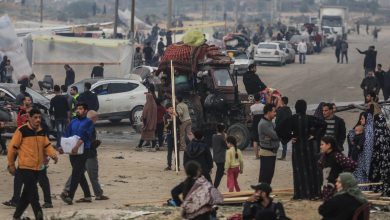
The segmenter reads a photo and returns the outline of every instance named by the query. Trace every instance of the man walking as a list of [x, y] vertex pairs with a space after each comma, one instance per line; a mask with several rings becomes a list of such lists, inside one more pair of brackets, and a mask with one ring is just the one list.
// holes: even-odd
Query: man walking
[[341, 50], [342, 41], [339, 36], [338, 38], [337, 36], [337, 39], [334, 44], [335, 46], [335, 54], [337, 62], [338, 63], [340, 62], [340, 58]]
[[89, 111], [90, 110], [98, 111], [99, 107], [99, 101], [97, 95], [93, 92], [89, 91], [91, 90], [91, 83], [87, 82], [84, 85], [84, 92], [80, 94], [77, 100], [79, 102], [85, 103], [88, 107]]
[[5, 82], [8, 83], [12, 83], [13, 81], [13, 77], [12, 79], [14, 69], [12, 65], [11, 66], [11, 62], [8, 58], [5, 68]]
[[327, 125], [325, 135], [323, 136], [329, 136], [333, 137], [336, 141], [337, 146], [341, 152], [344, 150], [343, 145], [345, 141], [346, 137], [346, 130], [345, 123], [343, 119], [335, 115], [335, 113], [333, 110], [333, 105], [329, 103], [325, 103], [323, 107], [323, 116], [325, 121]]
[[[93, 132], [93, 122], [86, 117], [88, 110], [88, 106], [84, 103], [79, 102], [76, 109], [77, 113], [77, 118], [73, 119], [70, 123], [65, 133], [64, 137], [69, 137], [78, 136], [79, 140], [72, 150], [72, 154], [69, 155], [70, 162], [72, 167], [71, 181], [69, 190], [69, 194], [61, 194], [61, 199], [69, 205], [73, 205], [73, 199], [79, 183], [84, 193], [84, 198], [76, 201], [77, 202], [91, 202], [92, 200], [90, 191], [89, 186], [84, 174], [87, 157], [91, 148], [91, 139]], [[83, 144], [84, 150], [83, 154], [77, 154], [77, 153]]]
[[67, 87], [73, 84], [75, 80], [75, 74], [74, 70], [69, 66], [71, 65], [65, 64], [64, 67], [66, 71], [65, 84], [63, 84]]
[[57, 149], [61, 147], [61, 138], [66, 126], [67, 125], [70, 118], [69, 111], [70, 109], [67, 98], [61, 94], [60, 88], [57, 84], [54, 87], [55, 96], [51, 99], [50, 103], [50, 107], [49, 111], [51, 116], [54, 116], [55, 122], [55, 126], [57, 133], [56, 141], [57, 141], [56, 145]]
[[80, 95], [78, 92], [78, 88], [76, 86], [72, 86], [70, 90], [70, 94], [72, 97], [72, 101], [70, 106], [70, 110], [72, 115], [72, 117], [76, 117], [76, 113], [75, 109], [78, 102], [78, 99]]
[[162, 56], [164, 53], [165, 43], [164, 45], [163, 38], [160, 38], [160, 40], [158, 44], [158, 52], [159, 56]]
[[374, 71], [376, 66], [377, 52], [375, 49], [375, 46], [370, 46], [367, 51], [362, 51], [357, 48], [356, 48], [359, 53], [365, 55], [363, 66], [364, 66], [365, 74], [364, 76], [366, 77], [369, 71]]
[[37, 184], [41, 169], [45, 166], [44, 163], [46, 156], [51, 157], [57, 164], [58, 159], [55, 151], [46, 135], [46, 131], [41, 128], [41, 112], [37, 109], [32, 109], [29, 113], [28, 123], [18, 128], [15, 132], [8, 146], [8, 152], [7, 156], [8, 162], [8, 169], [11, 174], [14, 175], [16, 170], [15, 164], [16, 156], [18, 156], [18, 162], [19, 170], [22, 180], [24, 186], [22, 195], [17, 205], [16, 210], [13, 216], [14, 219], [20, 219], [29, 204], [31, 204], [36, 220], [43, 220], [43, 213], [39, 203], [39, 197], [37, 189]]
[[363, 90], [364, 98], [369, 94], [372, 92], [373, 92], [378, 96], [380, 88], [380, 85], [377, 79], [375, 78], [374, 73], [374, 72], [370, 70], [368, 73], [367, 77], [365, 77], [362, 81], [360, 86]]
[[192, 138], [192, 124], [187, 104], [185, 104], [182, 97], [178, 96], [177, 98], [178, 102], [176, 109], [178, 116], [179, 119], [181, 124], [180, 125], [179, 131], [180, 137], [180, 150], [185, 150], [186, 148], [186, 137], [191, 140]]
[[[279, 128], [285, 120], [292, 116], [292, 112], [289, 106], [287, 106], [288, 102], [288, 97], [282, 97], [281, 100], [282, 105], [277, 109], [276, 114], [275, 125], [276, 123], [276, 128]], [[277, 160], [285, 160], [286, 155], [287, 151], [287, 142], [286, 144], [282, 144], [283, 151], [282, 152], [282, 156]]]
[[93, 67], [93, 69], [91, 73], [91, 78], [103, 78], [104, 76], [104, 63], [101, 63], [97, 66]]
[[387, 96], [388, 99], [388, 94], [385, 95], [385, 94], [387, 91], [385, 89], [385, 80], [384, 78], [386, 73], [382, 68], [382, 64], [378, 64], [377, 67], [377, 71], [375, 71], [375, 77], [377, 80], [380, 86], [381, 91], [382, 89], [383, 96], [385, 97], [385, 101]]
[[346, 64], [348, 64], [348, 44], [346, 40], [342, 40], [341, 45], [341, 63], [345, 62], [344, 61], [344, 58], [345, 56]]
[[276, 109], [274, 105], [270, 104], [266, 104], [263, 109], [264, 117], [260, 121], [258, 127], [259, 139], [260, 149], [259, 153], [260, 157], [260, 167], [259, 182], [271, 184], [275, 169], [276, 155], [279, 145], [279, 139], [275, 130], [275, 125], [272, 121], [276, 115]]
[[[110, 199], [108, 197], [103, 195], [103, 191], [99, 182], [98, 176], [99, 170], [97, 154], [97, 148], [101, 145], [101, 141], [97, 139], [95, 126], [93, 126], [93, 130], [91, 138], [91, 148], [87, 156], [87, 160], [85, 165], [95, 196], [95, 200], [106, 200]], [[95, 125], [96, 123], [98, 118], [98, 114], [96, 111], [90, 110], [87, 114], [87, 118], [91, 120]], [[67, 180], [63, 194], [69, 194], [71, 181], [71, 176]], [[83, 199], [88, 200], [88, 197]]]
[[305, 64], [307, 49], [307, 45], [304, 39], [302, 39], [302, 41], [298, 44], [297, 49], [297, 50], [299, 54], [299, 58], [300, 64]]

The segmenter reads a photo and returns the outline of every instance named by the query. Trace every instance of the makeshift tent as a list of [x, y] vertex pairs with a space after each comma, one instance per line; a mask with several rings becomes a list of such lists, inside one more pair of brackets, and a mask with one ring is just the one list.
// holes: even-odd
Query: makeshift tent
[[[92, 68], [102, 62], [104, 63], [104, 77], [121, 77], [130, 73], [133, 56], [133, 48], [129, 41], [124, 40], [104, 39], [84, 38], [41, 35], [32, 35], [32, 62], [33, 68], [38, 80], [42, 79], [44, 75], [52, 75], [56, 84], [63, 84], [65, 76], [64, 64], [69, 64], [74, 70], [76, 74], [76, 81], [90, 77]], [[25, 45], [28, 46], [28, 38]]]
[[26, 76], [32, 73], [32, 70], [22, 46], [22, 45], [17, 36], [11, 22], [10, 18], [6, 15], [1, 17], [0, 18], [0, 58], [2, 61], [3, 56], [7, 56], [10, 61], [11, 59], [11, 64], [14, 68], [13, 76], [14, 80], [20, 79], [21, 77]]

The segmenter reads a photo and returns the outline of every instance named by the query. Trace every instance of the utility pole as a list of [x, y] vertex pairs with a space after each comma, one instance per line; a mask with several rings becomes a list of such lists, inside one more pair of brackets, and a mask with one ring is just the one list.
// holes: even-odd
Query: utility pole
[[206, 10], [207, 6], [206, 5], [206, 1], [204, 0], [202, 0], [202, 24], [205, 20], [206, 14]]
[[135, 21], [135, 0], [132, 0], [131, 11], [131, 34], [130, 39], [132, 40], [134, 39], [135, 31], [135, 23], [134, 25]]
[[173, 5], [172, 0], [168, 0], [168, 10], [167, 25], [167, 26], [168, 31], [171, 27], [172, 21], [172, 9]]
[[236, 33], [237, 32], [238, 22], [238, 13], [240, 5], [240, 1], [238, 0], [236, 1], [235, 16], [235, 25], [234, 29]]
[[43, 21], [43, 0], [40, 0], [40, 23], [44, 22]]
[[115, 0], [115, 14], [114, 12], [115, 16], [114, 23], [114, 28], [113, 32], [114, 38], [117, 38], [117, 34], [118, 20], [118, 14], [119, 4], [119, 0]]

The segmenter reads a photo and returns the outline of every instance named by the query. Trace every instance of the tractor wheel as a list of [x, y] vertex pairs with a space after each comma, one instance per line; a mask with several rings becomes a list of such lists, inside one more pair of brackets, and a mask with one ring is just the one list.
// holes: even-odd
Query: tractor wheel
[[251, 139], [250, 133], [247, 127], [240, 123], [237, 123], [230, 126], [227, 131], [227, 134], [235, 137], [237, 141], [237, 146], [240, 150], [244, 150], [250, 143]]

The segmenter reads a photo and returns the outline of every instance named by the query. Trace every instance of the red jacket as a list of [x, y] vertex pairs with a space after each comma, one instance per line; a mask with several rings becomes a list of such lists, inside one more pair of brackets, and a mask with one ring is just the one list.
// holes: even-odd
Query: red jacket
[[28, 120], [28, 112], [27, 112], [25, 107], [20, 105], [19, 110], [17, 117], [17, 127], [19, 127], [25, 124]]

